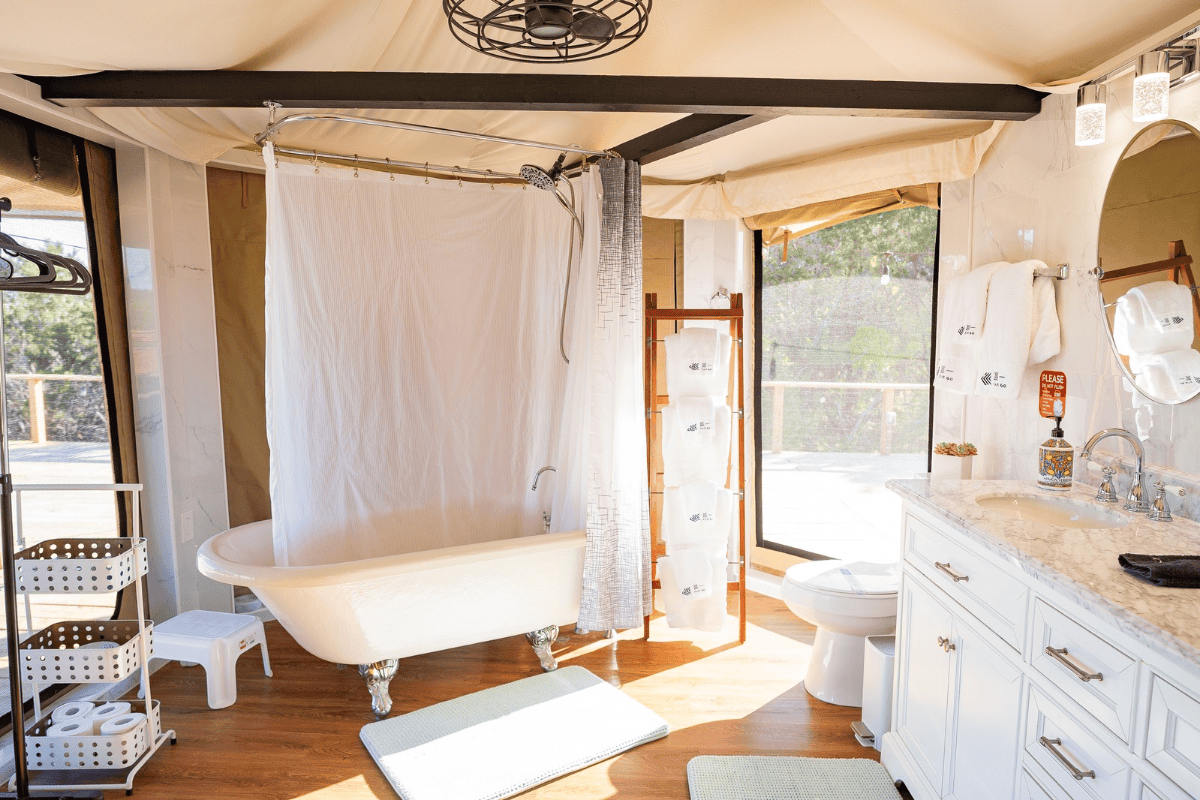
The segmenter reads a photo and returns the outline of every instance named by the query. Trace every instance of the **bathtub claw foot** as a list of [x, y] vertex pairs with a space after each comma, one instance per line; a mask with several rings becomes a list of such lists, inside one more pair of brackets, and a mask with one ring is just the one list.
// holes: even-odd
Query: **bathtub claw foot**
[[551, 651], [551, 647], [558, 637], [559, 629], [557, 625], [553, 625], [527, 633], [526, 637], [539, 659], [542, 669], [547, 672], [556, 670], [558, 666], [557, 662]]
[[398, 659], [385, 659], [369, 664], [359, 665], [359, 672], [365, 678], [372, 700], [372, 710], [378, 719], [383, 719], [389, 715], [392, 707], [392, 701], [389, 694], [389, 685], [397, 670]]

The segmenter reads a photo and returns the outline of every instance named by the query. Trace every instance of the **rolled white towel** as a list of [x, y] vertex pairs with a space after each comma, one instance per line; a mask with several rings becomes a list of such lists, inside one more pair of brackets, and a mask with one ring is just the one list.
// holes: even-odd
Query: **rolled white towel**
[[[1113, 339], [1119, 353], [1131, 357], [1131, 367], [1135, 372], [1140, 371], [1134, 364], [1133, 360], [1154, 354], [1189, 348], [1193, 340], [1194, 334], [1191, 313], [1186, 316], [1186, 321], [1169, 329], [1162, 329], [1149, 314], [1150, 308], [1145, 299], [1145, 293], [1138, 287], [1121, 296], [1116, 302], [1113, 326]], [[1177, 287], [1187, 293], [1187, 288]]]
[[1143, 369], [1138, 375], [1139, 381], [1144, 378], [1148, 389], [1160, 400], [1183, 400], [1194, 396], [1200, 388], [1200, 353], [1192, 349], [1184, 349], [1144, 357], [1142, 361]]
[[1157, 281], [1132, 288], [1127, 294], [1137, 298], [1143, 304], [1146, 321], [1161, 333], [1167, 333], [1185, 328], [1189, 333], [1193, 333], [1193, 308], [1190, 288], [1171, 281]]
[[676, 396], [671, 403], [677, 407], [676, 416], [682, 439], [690, 445], [708, 445], [713, 439], [716, 404], [711, 396]]
[[730, 358], [732, 339], [729, 335], [710, 328], [685, 328], [679, 333], [665, 336], [667, 393], [672, 397], [712, 395], [725, 396], [728, 389]]

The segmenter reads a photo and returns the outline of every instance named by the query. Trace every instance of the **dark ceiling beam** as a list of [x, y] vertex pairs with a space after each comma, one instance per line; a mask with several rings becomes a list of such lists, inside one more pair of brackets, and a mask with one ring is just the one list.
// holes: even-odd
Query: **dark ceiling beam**
[[1043, 93], [1016, 85], [888, 81], [526, 74], [251, 71], [112, 71], [65, 77], [25, 77], [41, 87], [43, 98], [65, 106], [102, 107], [260, 107], [268, 99], [288, 108], [386, 109], [460, 109], [594, 112], [642, 112], [766, 116], [792, 114], [907, 117], [976, 120], [1024, 120], [1038, 114]]
[[693, 114], [610, 148], [625, 158], [638, 161], [644, 165], [657, 161], [766, 122], [777, 117], [761, 115]]

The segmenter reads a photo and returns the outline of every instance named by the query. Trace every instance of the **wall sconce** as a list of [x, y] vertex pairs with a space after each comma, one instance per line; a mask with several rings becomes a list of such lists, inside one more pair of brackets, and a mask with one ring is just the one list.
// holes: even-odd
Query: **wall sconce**
[[1168, 118], [1170, 89], [1188, 82], [1200, 76], [1200, 28], [1191, 28], [1172, 39], [1080, 87], [1077, 92], [1075, 142], [1077, 146], [1088, 146], [1104, 143], [1106, 124], [1107, 84], [1116, 78], [1131, 71], [1135, 73], [1133, 88], [1132, 117], [1135, 122], [1142, 123]]
[[1103, 84], [1088, 84], [1079, 88], [1077, 95], [1077, 104], [1075, 118], [1075, 144], [1080, 147], [1100, 144], [1105, 141], [1107, 105], [1107, 86]]
[[1138, 58], [1133, 87], [1133, 99], [1132, 114], [1134, 122], [1149, 122], [1164, 119], [1169, 115], [1169, 101], [1170, 75], [1168, 63], [1168, 53], [1162, 50], [1144, 54]]

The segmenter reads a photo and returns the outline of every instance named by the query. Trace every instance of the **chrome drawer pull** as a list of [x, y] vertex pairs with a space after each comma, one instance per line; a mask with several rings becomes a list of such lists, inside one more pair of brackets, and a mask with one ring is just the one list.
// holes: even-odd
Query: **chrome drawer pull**
[[1073, 765], [1058, 748], [1062, 743], [1060, 738], [1050, 739], [1042, 735], [1039, 739], [1039, 743], [1047, 749], [1070, 773], [1075, 780], [1081, 780], [1085, 778], [1097, 778], [1093, 770], [1082, 771]]
[[1045, 647], [1045, 653], [1063, 665], [1078, 678], [1082, 681], [1086, 682], [1094, 680], [1098, 681], [1102, 681], [1103, 677], [1102, 673], [1089, 673], [1082, 669], [1077, 665], [1065, 657], [1068, 653], [1067, 648], [1061, 648], [1057, 649], [1050, 646]]
[[957, 574], [950, 569], [950, 564], [948, 563], [935, 562], [935, 567], [950, 577], [954, 582], [969, 581], [969, 576]]
[[956, 646], [947, 638], [939, 636], [938, 639], [938, 645], [941, 646], [946, 653], [956, 649]]

